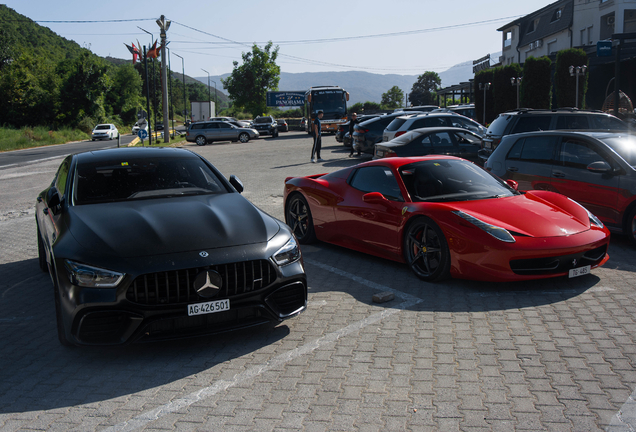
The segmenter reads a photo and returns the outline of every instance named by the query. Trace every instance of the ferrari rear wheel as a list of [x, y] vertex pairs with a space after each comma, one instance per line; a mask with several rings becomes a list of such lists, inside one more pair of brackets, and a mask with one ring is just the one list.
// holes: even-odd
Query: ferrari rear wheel
[[404, 238], [404, 251], [405, 259], [413, 271], [420, 279], [431, 282], [438, 281], [448, 278], [450, 274], [450, 255], [448, 246], [443, 233], [437, 224], [429, 218], [425, 217], [419, 217], [409, 225]]
[[285, 214], [287, 225], [291, 228], [299, 242], [303, 244], [308, 244], [314, 242], [316, 238], [310, 209], [306, 200], [300, 193], [296, 193], [288, 200], [286, 213]]

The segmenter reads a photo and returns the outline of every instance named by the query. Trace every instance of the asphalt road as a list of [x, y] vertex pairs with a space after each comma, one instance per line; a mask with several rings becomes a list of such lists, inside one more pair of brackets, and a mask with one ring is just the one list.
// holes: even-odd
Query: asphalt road
[[[127, 431], [137, 430], [222, 431], [264, 430], [427, 431], [633, 431], [636, 427], [636, 278], [635, 251], [623, 236], [612, 236], [608, 265], [580, 278], [509, 284], [487, 284], [455, 279], [436, 284], [420, 282], [406, 266], [321, 243], [302, 247], [309, 283], [309, 310], [281, 324], [210, 337], [108, 348], [64, 348], [57, 342], [52, 289], [48, 276], [38, 271], [33, 209], [37, 193], [49, 184], [62, 157], [0, 167], [0, 380], [0, 431], [28, 430]], [[331, 137], [324, 137], [322, 164], [310, 164], [311, 139], [305, 134], [292, 132], [247, 143], [217, 143], [203, 147], [185, 145], [212, 161], [224, 175], [236, 174], [245, 184], [245, 196], [268, 213], [282, 219], [283, 182], [285, 177], [330, 172], [359, 162]], [[395, 300], [381, 304], [371, 302], [373, 293], [394, 292]], [[60, 154], [70, 153], [74, 144], [65, 148]]]

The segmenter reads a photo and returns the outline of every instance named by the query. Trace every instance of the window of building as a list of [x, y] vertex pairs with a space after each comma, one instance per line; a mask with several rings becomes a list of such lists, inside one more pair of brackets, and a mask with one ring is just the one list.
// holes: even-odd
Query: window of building
[[527, 33], [531, 33], [535, 31], [538, 26], [539, 21], [538, 17], [537, 19], [531, 21], [528, 26], [528, 30]]
[[636, 32], [636, 10], [632, 9], [628, 9], [624, 11], [624, 30], [622, 30], [626, 33], [629, 33]]
[[511, 46], [512, 40], [512, 32], [511, 30], [509, 31], [505, 31], [504, 34], [504, 48], [509, 47]]
[[553, 14], [551, 20], [551, 22], [555, 22], [559, 20], [562, 16], [563, 7], [558, 9], [556, 9]]
[[592, 34], [593, 27], [591, 25], [587, 30], [588, 41], [588, 45], [592, 45], [593, 41]]

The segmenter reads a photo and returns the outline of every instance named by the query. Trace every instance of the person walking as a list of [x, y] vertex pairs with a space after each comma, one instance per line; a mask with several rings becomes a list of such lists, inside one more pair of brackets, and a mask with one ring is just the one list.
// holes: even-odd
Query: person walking
[[[358, 124], [357, 115], [356, 113], [352, 113], [349, 123], [349, 133], [351, 141], [351, 151], [349, 155], [349, 157], [353, 157], [355, 146], [355, 142], [353, 138], [354, 131], [355, 129], [355, 125]], [[358, 156], [360, 156], [360, 152], [358, 149]]]
[[316, 114], [316, 118], [313, 122], [312, 127], [314, 142], [312, 149], [311, 158], [311, 162], [314, 163], [324, 161], [320, 156], [321, 146], [321, 120], [324, 114], [323, 110], [319, 110]]

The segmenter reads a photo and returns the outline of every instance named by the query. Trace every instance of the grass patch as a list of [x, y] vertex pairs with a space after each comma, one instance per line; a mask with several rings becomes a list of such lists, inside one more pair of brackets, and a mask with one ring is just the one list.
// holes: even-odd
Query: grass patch
[[77, 129], [63, 128], [54, 131], [45, 127], [41, 127], [14, 129], [4, 127], [0, 127], [0, 151], [6, 151], [30, 148], [48, 145], [59, 144], [75, 141], [80, 141], [90, 139], [90, 135]]

